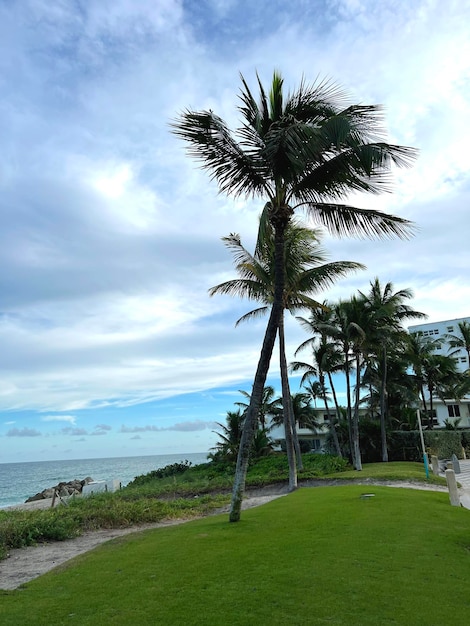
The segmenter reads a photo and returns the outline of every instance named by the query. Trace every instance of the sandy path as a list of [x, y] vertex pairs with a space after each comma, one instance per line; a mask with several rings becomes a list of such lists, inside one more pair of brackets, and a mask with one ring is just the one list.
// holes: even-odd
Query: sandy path
[[[21, 549], [14, 549], [9, 552], [9, 557], [0, 562], [0, 589], [9, 590], [17, 589], [21, 585], [51, 570], [76, 556], [89, 551], [101, 544], [115, 538], [149, 529], [159, 528], [183, 523], [191, 520], [176, 520], [122, 529], [100, 530], [86, 533], [76, 538], [60, 542], [46, 543]], [[286, 494], [286, 487], [269, 487], [252, 493], [244, 499], [242, 508], [245, 509], [261, 505]], [[447, 491], [446, 487], [413, 483], [398, 483], [371, 481], [367, 481], [363, 483], [357, 483], [369, 487], [377, 485], [438, 491]], [[11, 508], [37, 509], [49, 507], [51, 501], [43, 500]], [[348, 484], [352, 481], [332, 481], [327, 483], [318, 481], [307, 481], [305, 487], [310, 486]], [[228, 511], [228, 506], [213, 513], [222, 513]]]

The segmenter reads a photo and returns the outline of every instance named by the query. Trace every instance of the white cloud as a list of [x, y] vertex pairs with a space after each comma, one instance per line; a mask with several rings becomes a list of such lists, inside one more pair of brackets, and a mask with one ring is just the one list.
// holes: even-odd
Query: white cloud
[[47, 415], [49, 416], [45, 416], [41, 417], [41, 420], [47, 422], [67, 422], [73, 425], [76, 423], [76, 417], [71, 415]]
[[[396, 172], [394, 195], [353, 198], [359, 206], [379, 208], [413, 219], [421, 229], [410, 242], [379, 242], [326, 239], [332, 259], [363, 261], [369, 269], [336, 285], [324, 297], [347, 297], [357, 288], [365, 289], [373, 277], [415, 290], [414, 306], [434, 320], [468, 315], [469, 296], [467, 222], [470, 183], [467, 154], [470, 132], [464, 122], [470, 115], [470, 7], [460, 2], [346, 0], [255, 3], [226, 0], [193, 3], [140, 0], [105, 0], [78, 8], [74, 2], [30, 0], [0, 6], [0, 36], [9, 54], [0, 58], [0, 77], [4, 86], [0, 120], [3, 147], [0, 156], [0, 248], [2, 308], [0, 315], [0, 407], [3, 411], [44, 410], [51, 419], [75, 425], [75, 410], [96, 410], [83, 431], [113, 434], [96, 423], [116, 425], [117, 416], [99, 416], [100, 409], [131, 407], [155, 400], [252, 379], [264, 323], [233, 328], [234, 321], [249, 309], [249, 303], [207, 296], [207, 288], [234, 274], [231, 259], [219, 238], [238, 231], [247, 247], [253, 246], [262, 202], [218, 196], [216, 185], [185, 154], [184, 147], [169, 131], [169, 122], [184, 107], [211, 108], [235, 127], [239, 122], [238, 104], [239, 70], [256, 90], [255, 72], [267, 83], [275, 67], [283, 73], [288, 88], [297, 85], [301, 77], [329, 76], [350, 90], [354, 102], [383, 103], [391, 141], [419, 147], [420, 155], [412, 170]], [[40, 415], [18, 416], [12, 437], [30, 436]], [[303, 335], [290, 319], [288, 340], [291, 349]], [[198, 422], [189, 414], [174, 424]], [[139, 425], [151, 422], [142, 416]]]

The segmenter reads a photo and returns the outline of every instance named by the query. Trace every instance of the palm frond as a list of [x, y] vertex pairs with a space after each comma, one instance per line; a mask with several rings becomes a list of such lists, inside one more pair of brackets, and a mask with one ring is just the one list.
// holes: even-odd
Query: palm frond
[[244, 150], [231, 134], [223, 120], [211, 111], [204, 111], [200, 112], [185, 110], [170, 125], [173, 133], [184, 140], [189, 144], [188, 154], [200, 162], [202, 167], [210, 173], [212, 179], [216, 180], [222, 192], [235, 196], [269, 194], [270, 190], [269, 176], [267, 174], [266, 165], [260, 157], [256, 158], [256, 153], [249, 154]]
[[363, 209], [346, 205], [322, 203], [306, 203], [306, 209], [309, 216], [317, 223], [327, 228], [330, 233], [338, 237], [351, 236], [376, 239], [398, 237], [402, 239], [409, 239], [414, 233], [417, 227], [411, 222], [403, 218], [375, 210]]
[[235, 326], [237, 326], [241, 323], [250, 320], [264, 316], [268, 311], [269, 310], [267, 306], [266, 306], [255, 309], [245, 314], [237, 320]]

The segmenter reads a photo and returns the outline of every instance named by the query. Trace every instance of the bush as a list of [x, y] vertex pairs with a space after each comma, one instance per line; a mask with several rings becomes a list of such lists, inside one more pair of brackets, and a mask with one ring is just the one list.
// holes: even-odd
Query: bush
[[133, 481], [130, 482], [128, 486], [138, 486], [143, 485], [156, 479], [158, 479], [175, 476], [183, 473], [191, 467], [192, 463], [187, 460], [183, 462], [170, 464], [161, 468], [152, 471], [146, 474], [135, 477]]
[[80, 523], [72, 517], [63, 514], [66, 510], [57, 508], [43, 511], [11, 511], [3, 513], [0, 517], [0, 533], [3, 550], [7, 548], [21, 548], [27, 546], [34, 545], [39, 542], [52, 541], [60, 541], [78, 536], [80, 532]]
[[426, 447], [430, 449], [430, 453], [437, 456], [440, 459], [450, 459], [454, 453], [458, 458], [462, 458], [462, 440], [460, 431], [440, 430], [442, 431], [424, 431], [424, 438]]

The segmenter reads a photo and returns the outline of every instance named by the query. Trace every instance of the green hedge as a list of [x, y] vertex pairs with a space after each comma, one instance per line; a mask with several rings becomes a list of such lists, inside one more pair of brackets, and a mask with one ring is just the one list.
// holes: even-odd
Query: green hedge
[[463, 458], [462, 447], [462, 433], [458, 431], [442, 430], [444, 431], [424, 431], [424, 436], [425, 446], [432, 455], [436, 455], [440, 459], [450, 459], [454, 453], [459, 458]]
[[[462, 448], [464, 448], [467, 456], [470, 457], [470, 431], [426, 430], [423, 433], [425, 444], [428, 454], [435, 455], [440, 459], [450, 459], [454, 453], [459, 459], [463, 459], [463, 452]], [[422, 461], [422, 449], [419, 431], [394, 431], [388, 434], [389, 456], [391, 461]]]

